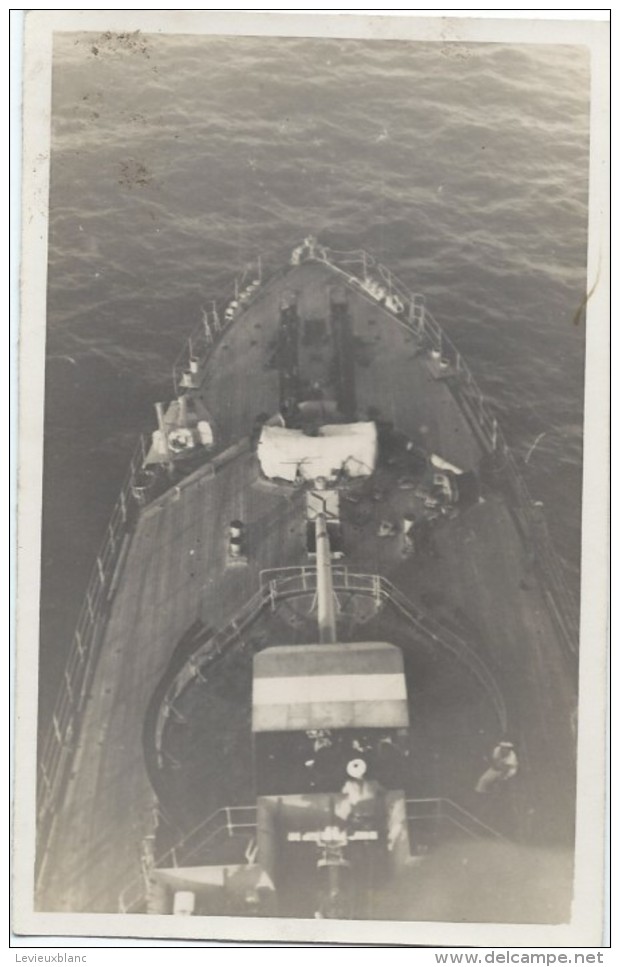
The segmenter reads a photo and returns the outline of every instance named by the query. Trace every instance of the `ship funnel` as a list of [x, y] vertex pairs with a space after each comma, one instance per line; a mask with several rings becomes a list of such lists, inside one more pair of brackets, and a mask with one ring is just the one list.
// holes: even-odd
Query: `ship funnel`
[[322, 644], [331, 644], [336, 643], [336, 624], [332, 575], [330, 542], [325, 513], [320, 513], [316, 516], [315, 523], [317, 573], [317, 588], [319, 639]]

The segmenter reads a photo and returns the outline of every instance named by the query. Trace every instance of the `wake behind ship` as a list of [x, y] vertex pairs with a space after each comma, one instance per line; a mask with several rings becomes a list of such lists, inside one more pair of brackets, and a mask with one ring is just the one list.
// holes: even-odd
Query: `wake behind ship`
[[235, 283], [235, 295], [212, 305], [173, 368], [173, 400], [156, 404], [157, 427], [136, 453], [96, 563], [41, 762], [38, 795], [37, 905], [39, 910], [434, 920], [562, 922], [570, 913], [574, 824], [577, 638], [577, 612], [548, 538], [541, 508], [530, 496], [499, 428], [463, 359], [427, 310], [425, 302], [364, 252], [335, 253], [308, 237], [283, 266], [264, 278], [261, 266]]

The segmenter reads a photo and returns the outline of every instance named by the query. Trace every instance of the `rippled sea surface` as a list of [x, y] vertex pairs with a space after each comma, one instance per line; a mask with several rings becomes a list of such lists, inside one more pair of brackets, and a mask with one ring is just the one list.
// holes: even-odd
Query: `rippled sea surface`
[[574, 323], [585, 289], [588, 184], [589, 66], [585, 47], [179, 36], [136, 37], [66, 34], [56, 36], [53, 74], [41, 631], [41, 724], [48, 720], [90, 570], [138, 433], [154, 426], [153, 400], [169, 397], [171, 364], [206, 299], [230, 292], [235, 273], [261, 252], [266, 269], [309, 232], [333, 248], [366, 248], [426, 297], [431, 311], [461, 349], [499, 418], [535, 497], [544, 501], [553, 538], [577, 589], [580, 543], [584, 323]]

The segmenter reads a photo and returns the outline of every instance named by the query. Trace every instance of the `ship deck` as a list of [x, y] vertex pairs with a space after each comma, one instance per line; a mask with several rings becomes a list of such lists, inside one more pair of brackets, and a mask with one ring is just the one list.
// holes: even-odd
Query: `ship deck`
[[[300, 364], [315, 386], [328, 370], [334, 335], [329, 326], [334, 287], [345, 288], [348, 308], [347, 353], [350, 368], [341, 386], [343, 407], [360, 418], [383, 421], [427, 453], [434, 453], [464, 471], [479, 471], [485, 454], [449, 380], [444, 377], [433, 358], [397, 318], [320, 262], [307, 262], [266, 284], [260, 295], [229, 326], [210, 356], [198, 395], [213, 419], [218, 456], [144, 508], [137, 519], [116, 591], [110, 603], [102, 645], [82, 723], [72, 774], [45, 853], [39, 910], [116, 911], [121, 887], [140, 875], [140, 843], [153, 828], [155, 798], [144, 763], [143, 729], [149, 703], [181, 637], [197, 619], [209, 628], [223, 627], [259, 588], [261, 570], [308, 564], [302, 490], [263, 481], [250, 440], [258, 414], [277, 412], [281, 391], [277, 354], [279, 306], [284, 293], [296, 292], [298, 314], [307, 337], [301, 341]], [[573, 681], [542, 588], [532, 576], [530, 554], [520, 535], [511, 506], [499, 488], [482, 487], [483, 500], [434, 526], [428, 543], [405, 557], [397, 538], [377, 536], [382, 521], [400, 521], [415, 499], [409, 486], [388, 471], [369, 490], [341, 503], [346, 565], [354, 572], [383, 575], [418, 606], [464, 637], [489, 667], [502, 690], [521, 763], [520, 795], [532, 803], [528, 813], [541, 838], [570, 844], [575, 756], [570, 718], [575, 704]], [[483, 729], [474, 726], [457, 769], [459, 790], [473, 787], [498, 736], [485, 712]], [[443, 772], [436, 762], [419, 767], [423, 785], [450, 797], [454, 791], [454, 760], [448, 754]], [[231, 566], [228, 557], [228, 522], [237, 519], [246, 525], [247, 564]], [[311, 632], [281, 621], [273, 641], [295, 641]], [[465, 727], [463, 718], [439, 735], [439, 744]], [[414, 728], [423, 736], [426, 723], [414, 720]], [[225, 701], [219, 727], [226, 734]]]

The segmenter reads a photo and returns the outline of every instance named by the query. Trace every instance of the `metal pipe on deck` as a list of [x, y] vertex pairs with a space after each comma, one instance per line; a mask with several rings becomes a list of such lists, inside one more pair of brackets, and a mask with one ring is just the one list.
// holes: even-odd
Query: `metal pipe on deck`
[[331, 562], [331, 549], [325, 514], [321, 513], [316, 516], [315, 529], [317, 572], [317, 593], [319, 636], [320, 642], [325, 644], [336, 643], [336, 624]]

